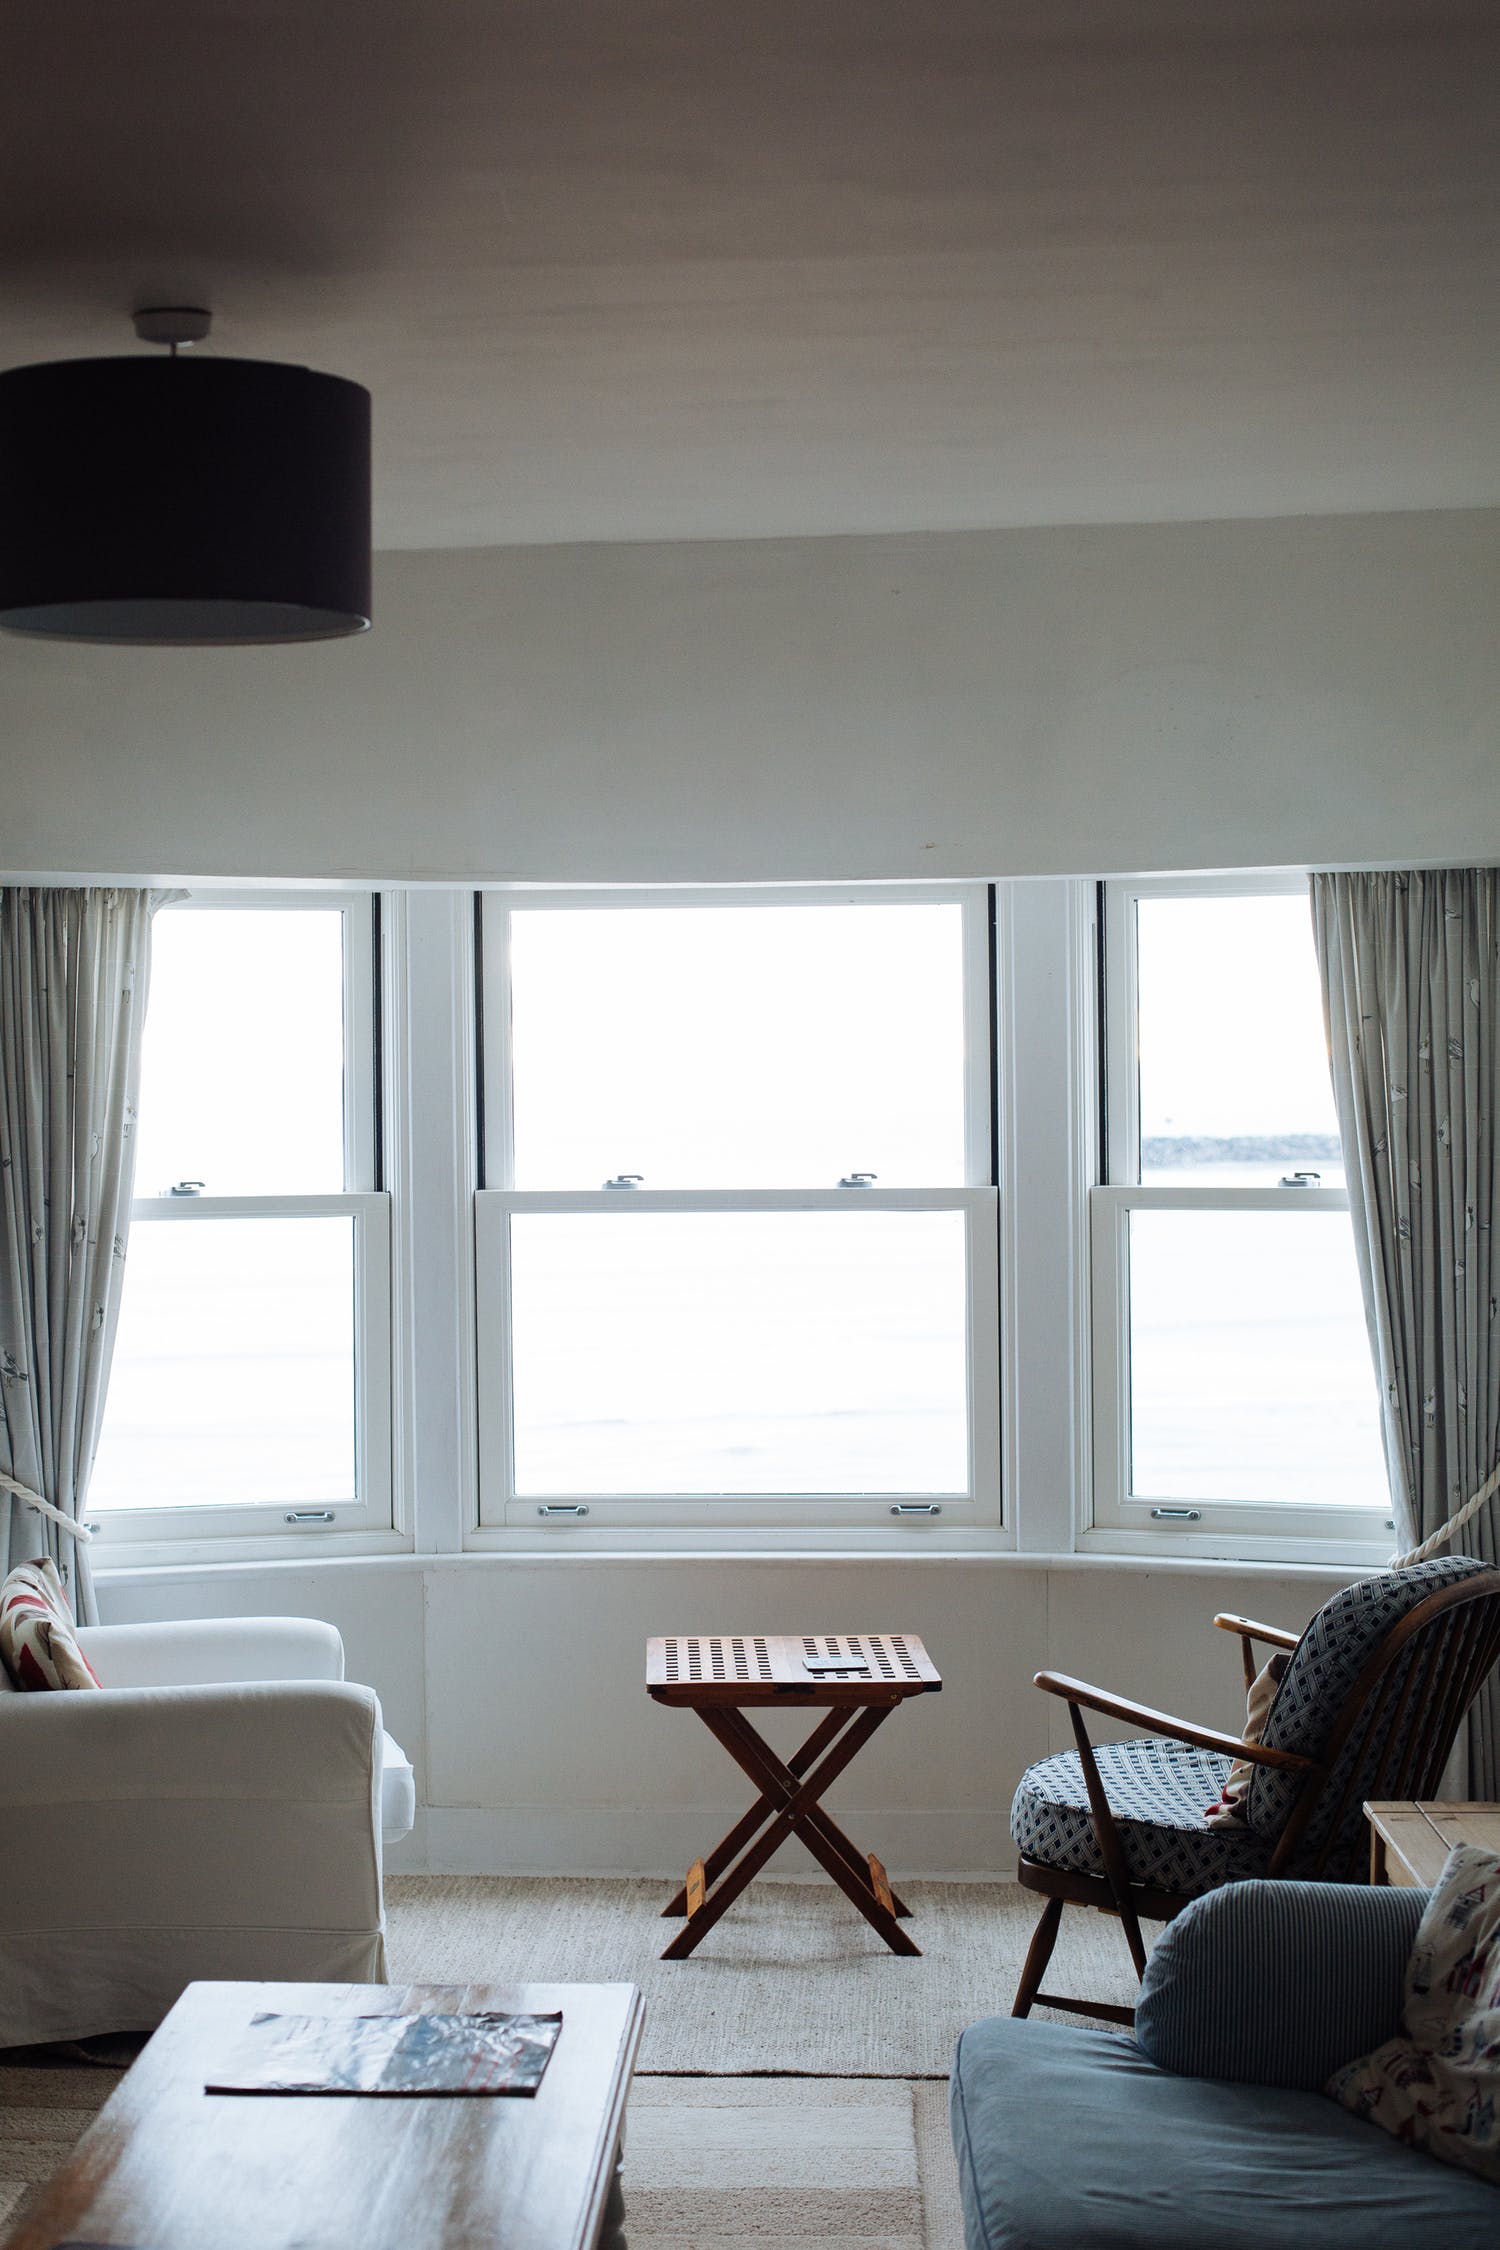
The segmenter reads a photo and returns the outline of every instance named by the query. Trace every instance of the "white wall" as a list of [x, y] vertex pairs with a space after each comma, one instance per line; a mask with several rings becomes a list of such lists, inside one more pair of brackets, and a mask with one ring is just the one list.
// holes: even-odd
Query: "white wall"
[[[291, 1613], [329, 1618], [344, 1634], [350, 1673], [377, 1687], [391, 1727], [413, 1758], [425, 1809], [417, 1834], [392, 1864], [460, 1871], [681, 1874], [745, 1809], [746, 1785], [692, 1714], [653, 1705], [644, 1692], [645, 1638], [657, 1632], [895, 1629], [921, 1633], [945, 1678], [943, 1691], [899, 1709], [829, 1797], [859, 1842], [886, 1858], [894, 1875], [1009, 1872], [1015, 1864], [1006, 1822], [1013, 1788], [1028, 1762], [1072, 1743], [1064, 1706], [1032, 1688], [1032, 1674], [1047, 1666], [1098, 1681], [1177, 1713], [1238, 1731], [1245, 1708], [1237, 1642], [1209, 1625], [1218, 1608], [1298, 1627], [1349, 1573], [1168, 1564], [1035, 1566], [1019, 1558], [466, 1558], [409, 1558], [105, 1575], [100, 1598], [106, 1623], [213, 1614]], [[806, 1872], [809, 1862], [795, 1845], [778, 1864]], [[778, 1714], [776, 1732], [788, 1746], [799, 1726]], [[1126, 1731], [1101, 1721], [1100, 1740]]]
[[10, 872], [581, 881], [944, 877], [1252, 865], [1465, 859], [1500, 855], [1500, 511], [870, 538], [408, 553], [379, 558], [377, 629], [362, 642], [232, 652], [78, 649], [8, 639], [0, 648], [0, 865]]

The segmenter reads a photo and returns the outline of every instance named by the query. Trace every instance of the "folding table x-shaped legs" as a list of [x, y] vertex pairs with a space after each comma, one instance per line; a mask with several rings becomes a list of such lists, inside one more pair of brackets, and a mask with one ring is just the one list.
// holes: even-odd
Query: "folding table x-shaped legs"
[[[942, 1685], [919, 1640], [910, 1635], [812, 1636], [675, 1636], [648, 1644], [648, 1690], [657, 1700], [691, 1707], [759, 1791], [755, 1802], [706, 1857], [694, 1863], [683, 1886], [664, 1909], [665, 1917], [687, 1916], [685, 1926], [664, 1950], [663, 1959], [684, 1960], [789, 1836], [797, 1835], [894, 1953], [916, 1955], [920, 1950], [899, 1926], [910, 1912], [892, 1890], [878, 1857], [861, 1854], [819, 1801], [901, 1701]], [[745, 1716], [745, 1706], [825, 1706], [824, 1717], [789, 1760], [778, 1755]]]

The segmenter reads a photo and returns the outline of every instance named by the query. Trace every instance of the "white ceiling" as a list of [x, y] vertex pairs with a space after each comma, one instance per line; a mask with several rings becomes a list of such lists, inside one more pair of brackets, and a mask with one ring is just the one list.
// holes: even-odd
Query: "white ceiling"
[[0, 58], [0, 363], [133, 348], [124, 315], [150, 297], [211, 302], [221, 351], [302, 359], [369, 384], [377, 407], [377, 543], [387, 547], [802, 534], [1484, 505], [1500, 501], [1500, 8], [1431, 0], [683, 0], [11, 0]]

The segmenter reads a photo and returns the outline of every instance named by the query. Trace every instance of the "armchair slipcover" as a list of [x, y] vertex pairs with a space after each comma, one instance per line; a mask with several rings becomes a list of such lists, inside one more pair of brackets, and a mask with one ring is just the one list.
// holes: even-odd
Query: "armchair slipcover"
[[333, 1627], [306, 1619], [264, 1618], [80, 1629], [80, 1642], [104, 1684], [99, 1691], [19, 1693], [0, 1674], [0, 1799], [7, 1841], [6, 1874], [0, 1885], [0, 2047], [153, 2027], [193, 1979], [380, 1982], [385, 1974], [381, 1843], [411, 1829], [416, 1801], [410, 1765], [385, 1731], [374, 1691], [343, 1681], [343, 1645]]

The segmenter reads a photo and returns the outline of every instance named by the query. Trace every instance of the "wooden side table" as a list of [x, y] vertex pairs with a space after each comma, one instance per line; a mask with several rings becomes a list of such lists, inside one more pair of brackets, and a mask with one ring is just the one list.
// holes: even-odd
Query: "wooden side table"
[[1472, 1843], [1500, 1855], [1500, 1804], [1481, 1801], [1450, 1802], [1382, 1801], [1365, 1803], [1364, 1810], [1371, 1832], [1370, 1881], [1376, 1885], [1432, 1888], [1437, 1882], [1449, 1850], [1457, 1843]]
[[[884, 1868], [874, 1853], [862, 1855], [818, 1802], [824, 1793], [902, 1700], [941, 1689], [942, 1681], [917, 1635], [896, 1633], [808, 1636], [686, 1635], [652, 1638], [647, 1649], [647, 1692], [658, 1702], [692, 1708], [759, 1791], [755, 1803], [705, 1858], [695, 1861], [663, 1916], [686, 1916], [685, 1926], [663, 1951], [662, 1959], [684, 1960], [790, 1835], [796, 1834], [894, 1952], [910, 1956], [921, 1952], [899, 1925], [910, 1912], [891, 1889]], [[747, 1707], [820, 1707], [827, 1713], [789, 1760], [783, 1761], [744, 1716]]]

